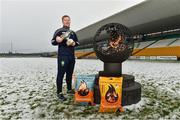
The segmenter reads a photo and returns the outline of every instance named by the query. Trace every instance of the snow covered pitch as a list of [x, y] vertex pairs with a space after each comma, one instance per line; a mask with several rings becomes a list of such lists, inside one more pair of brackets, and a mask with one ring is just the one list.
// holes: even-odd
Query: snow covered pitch
[[[180, 119], [180, 62], [170, 61], [137, 61], [129, 60], [123, 63], [123, 74], [131, 74], [135, 76], [136, 81], [141, 83], [142, 87], [142, 100], [137, 104], [124, 107], [126, 112], [122, 113], [107, 113], [109, 114], [98, 113], [99, 106], [80, 106], [74, 103], [72, 96], [66, 96], [68, 99], [68, 101], [62, 103], [57, 99], [56, 94], [56, 86], [55, 86], [57, 70], [57, 60], [54, 58], [0, 58], [0, 119], [8, 118], [15, 119], [19, 118], [20, 119], [42, 119], [47, 118], [51, 119], [56, 118], [58, 119], [63, 118], [96, 118], [94, 119], [103, 118], [112, 118], [116, 119], [120, 118], [129, 119], [160, 119], [158, 118], [167, 119]], [[84, 74], [96, 74], [98, 71], [103, 69], [103, 63], [99, 60], [88, 60], [82, 59], [80, 60], [76, 60], [75, 72], [76, 76]], [[64, 85], [64, 93], [66, 87]]]

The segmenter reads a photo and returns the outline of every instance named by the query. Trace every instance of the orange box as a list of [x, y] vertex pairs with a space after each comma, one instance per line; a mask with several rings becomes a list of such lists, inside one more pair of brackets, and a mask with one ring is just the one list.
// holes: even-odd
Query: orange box
[[75, 85], [75, 102], [78, 103], [89, 103], [93, 104], [94, 100], [94, 79], [95, 79], [94, 75], [82, 75], [78, 77], [77, 78]]
[[99, 112], [115, 112], [119, 110], [120, 111], [122, 111], [122, 107], [121, 103], [122, 99], [122, 87], [123, 77], [100, 77], [99, 80], [100, 89], [101, 99], [100, 107]]

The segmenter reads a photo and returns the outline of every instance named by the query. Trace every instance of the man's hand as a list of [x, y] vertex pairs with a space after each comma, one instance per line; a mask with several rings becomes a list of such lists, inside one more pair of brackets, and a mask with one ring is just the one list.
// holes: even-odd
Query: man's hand
[[57, 36], [56, 39], [57, 42], [60, 43], [62, 42], [64, 38], [59, 36]]
[[71, 45], [71, 46], [75, 46], [75, 42], [73, 41]]
[[69, 46], [75, 46], [75, 42], [71, 39], [68, 39], [66, 43], [68, 47]]

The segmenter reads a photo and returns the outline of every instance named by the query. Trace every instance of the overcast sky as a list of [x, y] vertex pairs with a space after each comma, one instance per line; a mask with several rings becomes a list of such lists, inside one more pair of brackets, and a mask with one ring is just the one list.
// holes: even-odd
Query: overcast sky
[[71, 23], [71, 29], [76, 31], [91, 24], [109, 16], [116, 13], [135, 5], [145, 0], [0, 0], [0, 52], [9, 52], [11, 44], [10, 44], [12, 40], [13, 52], [22, 52], [26, 53], [31, 52], [43, 52], [56, 51], [57, 47], [52, 46], [50, 41], [55, 30], [62, 26], [61, 19], [60, 19], [62, 15], [67, 14], [71, 17], [72, 22]]

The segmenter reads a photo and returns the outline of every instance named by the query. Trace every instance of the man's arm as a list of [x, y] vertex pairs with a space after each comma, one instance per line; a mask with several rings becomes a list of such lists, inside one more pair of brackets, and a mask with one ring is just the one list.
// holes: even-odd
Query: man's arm
[[60, 30], [59, 28], [58, 30], [56, 30], [51, 41], [51, 44], [55, 46], [56, 45], [57, 45], [63, 41], [63, 38], [57, 34], [61, 31]]
[[79, 46], [80, 44], [78, 40], [78, 38], [75, 32], [74, 36], [75, 34], [75, 46]]
[[59, 30], [56, 30], [51, 41], [51, 44], [55, 46], [55, 45], [59, 45], [58, 44], [56, 40], [56, 38], [58, 31]]
[[74, 47], [79, 45], [78, 39], [76, 33], [74, 31], [73, 34], [70, 38], [73, 39], [74, 42], [71, 44], [71, 46], [75, 46]]

